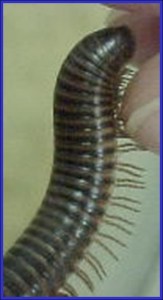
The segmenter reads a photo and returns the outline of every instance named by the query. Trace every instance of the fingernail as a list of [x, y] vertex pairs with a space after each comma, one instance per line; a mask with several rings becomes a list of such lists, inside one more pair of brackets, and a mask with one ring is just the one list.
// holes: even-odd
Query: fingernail
[[153, 152], [158, 152], [159, 150], [159, 99], [157, 98], [152, 101], [140, 107], [132, 113], [126, 125], [126, 129], [129, 134], [143, 145]]

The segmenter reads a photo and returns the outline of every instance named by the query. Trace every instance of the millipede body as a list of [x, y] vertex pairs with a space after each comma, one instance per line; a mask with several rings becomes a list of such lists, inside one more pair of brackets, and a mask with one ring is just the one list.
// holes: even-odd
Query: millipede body
[[118, 90], [121, 73], [125, 65], [132, 56], [134, 51], [135, 45], [131, 32], [127, 27], [105, 28], [88, 35], [74, 47], [64, 62], [58, 76], [54, 94], [54, 139], [55, 147], [52, 171], [49, 185], [41, 206], [29, 226], [6, 254], [4, 260], [4, 296], [58, 296], [60, 289], [64, 287], [68, 275], [74, 272], [83, 279], [84, 275], [78, 266], [78, 262], [82, 259], [86, 250], [97, 231], [114, 186], [114, 172], [116, 161], [117, 139], [116, 141], [117, 128], [116, 111], [118, 100]]

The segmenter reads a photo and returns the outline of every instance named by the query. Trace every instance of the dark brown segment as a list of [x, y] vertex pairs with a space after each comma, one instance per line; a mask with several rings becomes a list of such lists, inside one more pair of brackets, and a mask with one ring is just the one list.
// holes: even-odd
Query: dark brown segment
[[[75, 272], [93, 292], [93, 283], [86, 273], [77, 267], [77, 263], [84, 255], [86, 247], [90, 244], [93, 235], [97, 229], [105, 210], [105, 206], [110, 196], [110, 188], [114, 183], [115, 155], [116, 151], [117, 113], [120, 76], [122, 67], [132, 57], [134, 50], [134, 43], [132, 35], [126, 26], [114, 28], [106, 28], [90, 34], [77, 44], [65, 60], [59, 73], [54, 94], [54, 136], [55, 150], [51, 176], [48, 188], [41, 207], [29, 226], [11, 249], [7, 252], [4, 262], [4, 290], [5, 296], [57, 296], [66, 283], [66, 278], [71, 272]], [[102, 267], [98, 261], [89, 255], [87, 259], [101, 279], [100, 271], [104, 272]], [[110, 235], [99, 233], [99, 235], [120, 245], [125, 246], [122, 242]], [[117, 260], [116, 254], [102, 242], [97, 239], [95, 241]], [[70, 287], [66, 288], [70, 294], [77, 294]], [[123, 227], [112, 222], [112, 226], [118, 226], [121, 230]], [[115, 202], [111, 205], [121, 205]]]

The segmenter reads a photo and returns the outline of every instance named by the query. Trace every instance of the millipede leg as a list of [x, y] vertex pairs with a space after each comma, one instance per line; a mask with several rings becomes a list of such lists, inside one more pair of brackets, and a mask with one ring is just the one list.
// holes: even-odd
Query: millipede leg
[[113, 215], [106, 213], [105, 212], [105, 216], [109, 219], [117, 220], [125, 223], [129, 225], [133, 226], [136, 224], [134, 222], [122, 217], [118, 215]]
[[99, 239], [98, 238], [94, 238], [93, 241], [99, 245], [108, 253], [114, 258], [114, 260], [118, 261], [119, 260], [116, 254], [106, 245]]
[[88, 256], [95, 262], [101, 271], [105, 276], [107, 275], [102, 265], [98, 259], [96, 258], [98, 257], [96, 257], [91, 253], [88, 251], [86, 252], [87, 256]]
[[122, 204], [118, 202], [113, 201], [113, 203], [111, 200], [109, 204], [113, 206], [126, 209], [137, 213], [141, 211], [140, 210], [129, 206], [128, 205]]
[[103, 279], [99, 271], [99, 270], [96, 265], [90, 258], [91, 257], [87, 256], [87, 255], [85, 252], [84, 258], [87, 263], [92, 267], [99, 278], [101, 281]]
[[118, 239], [117, 239], [113, 236], [109, 234], [101, 233], [103, 232], [98, 232], [97, 234], [102, 237], [105, 238], [106, 238], [114, 242], [123, 247], [127, 247], [127, 245]]
[[132, 203], [140, 205], [141, 203], [141, 202], [132, 198], [124, 196], [111, 196], [111, 199], [116, 200], [120, 200]]
[[59, 289], [57, 296], [58, 296], [62, 297], [61, 296], [65, 297], [74, 296], [78, 296], [77, 292], [76, 291], [70, 284], [66, 283], [63, 288]]
[[82, 279], [82, 280], [87, 286], [92, 293], [94, 290], [94, 286], [90, 278], [89, 277], [81, 268], [77, 267], [76, 266], [75, 273], [76, 275]]
[[113, 222], [106, 219], [103, 219], [103, 222], [106, 224], [114, 227], [121, 230], [122, 231], [130, 235], [132, 234], [132, 232], [124, 227], [118, 224]]

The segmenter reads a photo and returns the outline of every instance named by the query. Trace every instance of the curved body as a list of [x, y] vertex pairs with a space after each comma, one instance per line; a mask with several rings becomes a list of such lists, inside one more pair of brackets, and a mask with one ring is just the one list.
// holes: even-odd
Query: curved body
[[85, 250], [90, 243], [93, 236], [96, 232], [109, 198], [114, 181], [114, 171], [116, 160], [116, 130], [117, 126], [115, 117], [117, 104], [119, 77], [124, 64], [132, 57], [134, 49], [134, 41], [129, 29], [125, 27], [106, 28], [89, 35], [76, 45], [63, 64], [57, 80], [54, 96], [54, 137], [55, 145], [54, 158], [50, 182], [42, 204], [36, 216], [29, 226], [4, 257], [4, 295], [9, 296], [42, 296], [57, 295], [60, 288], [64, 286], [68, 274], [75, 272], [78, 261], [83, 257]]

